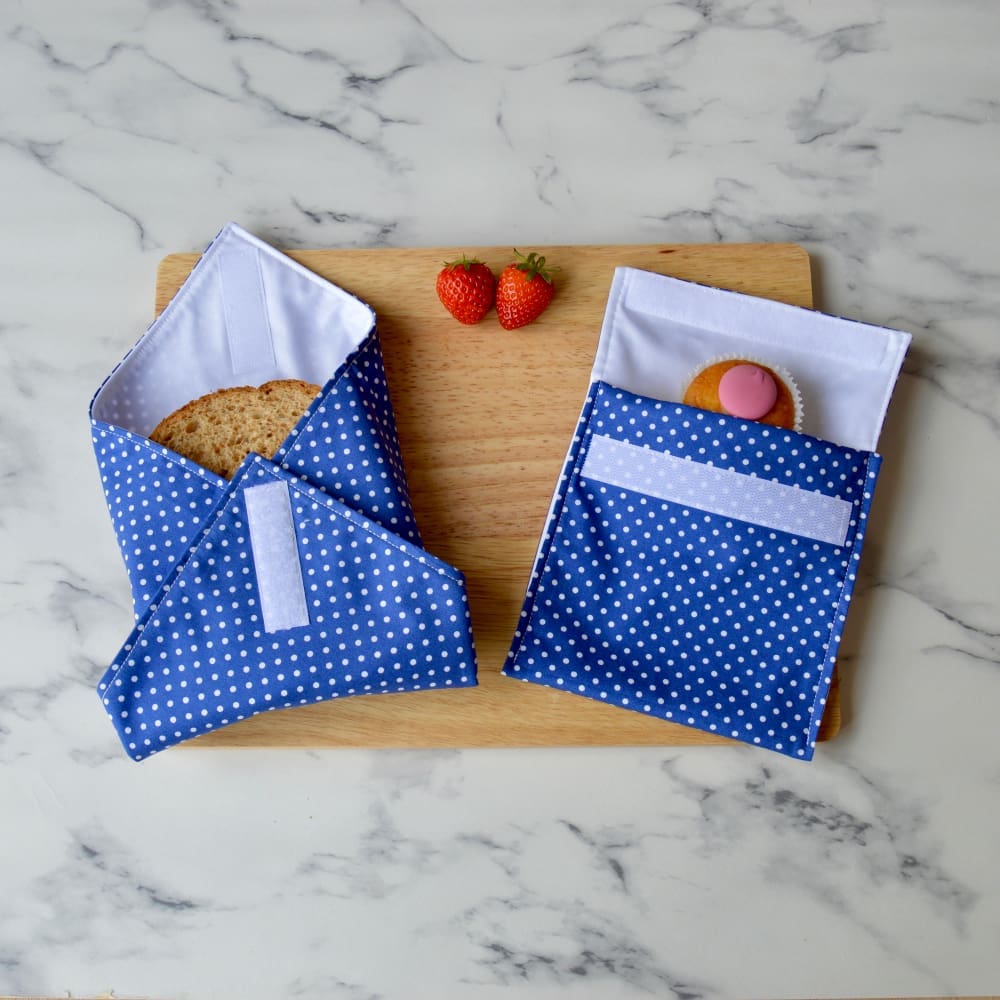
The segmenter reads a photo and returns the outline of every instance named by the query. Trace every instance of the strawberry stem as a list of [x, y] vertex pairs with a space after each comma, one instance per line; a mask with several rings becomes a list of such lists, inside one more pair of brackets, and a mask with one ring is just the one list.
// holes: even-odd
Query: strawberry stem
[[456, 260], [443, 262], [445, 267], [452, 271], [461, 265], [467, 272], [473, 265], [483, 263], [475, 258], [467, 258], [463, 252], [462, 258]]
[[527, 281], [533, 280], [536, 275], [540, 277], [548, 284], [552, 284], [552, 272], [559, 269], [546, 264], [545, 257], [533, 251], [526, 256], [515, 248], [513, 252], [519, 260], [514, 265], [524, 273]]

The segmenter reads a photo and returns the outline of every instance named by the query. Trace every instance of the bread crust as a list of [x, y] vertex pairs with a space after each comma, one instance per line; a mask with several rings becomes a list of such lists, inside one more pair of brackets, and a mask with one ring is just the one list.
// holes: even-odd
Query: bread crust
[[319, 386], [297, 379], [278, 379], [257, 386], [243, 386], [221, 389], [192, 400], [160, 421], [150, 436], [151, 440], [168, 448], [224, 478], [230, 479], [249, 453], [253, 451], [271, 459], [291, 432], [320, 390]]

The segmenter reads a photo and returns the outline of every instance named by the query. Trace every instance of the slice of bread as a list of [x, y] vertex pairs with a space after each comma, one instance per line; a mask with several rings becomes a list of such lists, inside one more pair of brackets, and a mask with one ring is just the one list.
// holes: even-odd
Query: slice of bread
[[295, 379], [283, 379], [268, 382], [258, 387], [246, 386], [218, 390], [193, 400], [162, 420], [150, 435], [150, 439], [229, 480], [249, 453], [255, 452], [271, 458], [287, 437], [320, 390], [319, 386]]

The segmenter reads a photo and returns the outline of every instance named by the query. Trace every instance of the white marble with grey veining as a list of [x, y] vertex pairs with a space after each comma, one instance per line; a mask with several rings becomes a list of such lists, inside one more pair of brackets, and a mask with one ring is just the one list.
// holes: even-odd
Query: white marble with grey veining
[[[0, 8], [0, 823], [0, 993], [221, 998], [770, 997], [1000, 992], [1000, 590], [995, 510], [1000, 489], [1000, 60], [1000, 8], [990, 0], [559, 2], [535, 10], [431, 0], [320, 3], [316, 0], [8, 0]], [[128, 590], [90, 452], [86, 408], [92, 390], [148, 322], [156, 261], [168, 251], [200, 249], [229, 218], [286, 247], [798, 240], [814, 255], [819, 303], [830, 312], [909, 330], [915, 337], [881, 442], [886, 461], [844, 652], [847, 729], [807, 766], [749, 748], [494, 752], [168, 752], [138, 766], [124, 759], [92, 688], [131, 624]]]

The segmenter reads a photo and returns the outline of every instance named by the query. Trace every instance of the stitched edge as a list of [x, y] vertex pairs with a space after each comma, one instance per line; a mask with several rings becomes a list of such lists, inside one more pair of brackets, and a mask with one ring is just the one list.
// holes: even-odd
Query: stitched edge
[[327, 399], [347, 378], [350, 371], [358, 367], [363, 355], [371, 349], [376, 342], [376, 330], [374, 325], [362, 342], [342, 361], [338, 369], [333, 373], [274, 455], [273, 461], [277, 464], [283, 463], [300, 438], [305, 433], [310, 421], [320, 407]]
[[607, 383], [599, 381], [596, 385], [596, 390], [589, 392], [577, 424], [574, 440], [563, 466], [556, 488], [556, 499], [543, 528], [543, 540], [533, 566], [526, 595], [520, 612], [514, 638], [501, 671], [508, 676], [519, 676], [515, 661], [523, 645], [537, 609], [537, 596], [555, 538], [556, 529], [562, 516], [570, 486], [580, 467], [586, 450], [584, 444], [590, 429], [590, 421], [598, 401]]
[[[857, 583], [857, 570], [860, 565], [860, 550], [867, 530], [861, 526], [867, 519], [874, 497], [874, 490], [881, 464], [881, 456], [873, 452], [867, 452], [864, 464], [864, 482], [861, 488], [861, 497], [857, 507], [857, 524], [848, 551], [848, 566], [843, 578], [837, 599], [834, 604], [828, 636], [824, 648], [824, 662], [810, 714], [810, 723], [807, 729], [806, 755], [802, 759], [811, 759], [824, 712], [819, 710], [829, 693], [832, 674], [836, 660], [834, 641], [838, 628], [842, 631], [851, 597]], [[871, 496], [866, 501], [865, 493]], [[835, 646], [839, 650], [839, 640]], [[872, 471], [873, 461], [876, 467]]]
[[159, 445], [136, 433], [107, 422], [91, 418], [92, 427], [98, 428], [111, 436], [120, 438], [142, 448], [159, 457], [168, 459], [174, 464], [197, 476], [210, 485], [225, 487], [226, 480], [165, 446]]
[[[287, 481], [291, 489], [323, 507], [331, 514], [352, 524], [357, 528], [369, 534], [376, 540], [393, 548], [437, 573], [463, 586], [465, 579], [461, 571], [397, 535], [374, 525], [370, 520], [316, 487], [299, 485], [303, 482], [287, 471], [268, 463], [267, 471], [276, 478]], [[257, 456], [257, 460], [263, 463], [268, 461]]]

